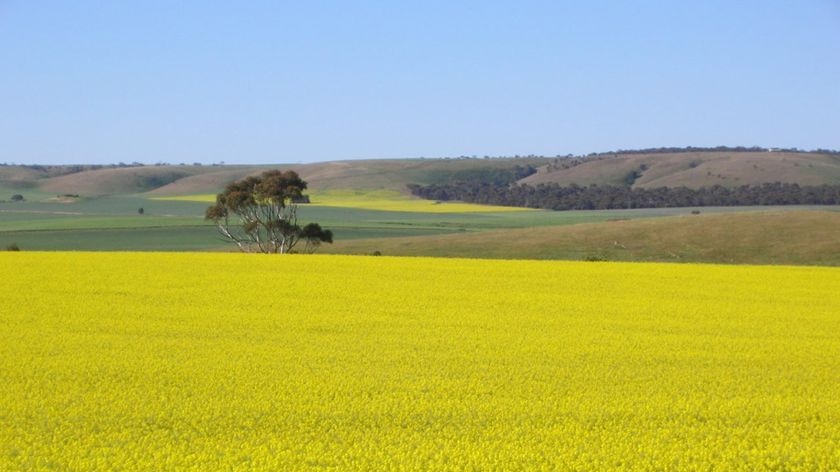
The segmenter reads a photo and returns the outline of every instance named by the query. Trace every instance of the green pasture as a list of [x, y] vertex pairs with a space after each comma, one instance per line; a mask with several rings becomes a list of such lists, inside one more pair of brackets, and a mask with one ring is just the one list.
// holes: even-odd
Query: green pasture
[[[70, 202], [56, 202], [53, 196], [39, 198], [33, 193], [25, 202], [0, 202], [0, 249], [14, 243], [24, 250], [230, 250], [230, 246], [220, 240], [212, 224], [202, 219], [209, 202], [178, 199], [157, 199], [134, 195], [75, 199]], [[379, 244], [376, 240], [387, 241], [393, 238], [433, 237], [512, 229], [559, 227], [582, 224], [690, 215], [693, 208], [575, 211], [479, 211], [456, 212], [388, 211], [347, 206], [302, 205], [298, 214], [302, 223], [313, 221], [334, 231], [337, 251], [343, 241], [367, 241], [362, 245], [348, 245], [347, 250], [381, 246], [391, 249], [395, 243], [406, 250], [400, 239], [394, 239], [392, 244]], [[698, 209], [703, 214], [757, 212], [811, 209], [838, 209], [834, 207], [726, 207]], [[350, 194], [331, 193], [345, 202], [352, 201]], [[517, 257], [517, 249], [502, 249], [507, 257]], [[485, 253], [480, 244], [467, 254]], [[406, 200], [396, 200], [400, 206]]]

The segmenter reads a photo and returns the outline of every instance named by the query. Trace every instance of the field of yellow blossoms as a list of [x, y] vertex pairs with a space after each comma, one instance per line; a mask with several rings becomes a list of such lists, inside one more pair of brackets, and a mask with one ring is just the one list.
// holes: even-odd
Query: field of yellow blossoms
[[0, 253], [0, 470], [287, 470], [317, 468], [379, 470], [581, 470], [612, 469], [839, 470], [840, 459], [840, 269], [825, 268], [508, 261], [372, 257], [130, 253], [21, 253]]

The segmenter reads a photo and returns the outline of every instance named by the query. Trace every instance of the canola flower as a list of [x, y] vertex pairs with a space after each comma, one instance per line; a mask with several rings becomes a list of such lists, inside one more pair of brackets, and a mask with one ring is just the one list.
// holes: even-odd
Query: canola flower
[[216, 254], [94, 253], [0, 253], [0, 470], [604, 470], [840, 470], [840, 269], [828, 268], [462, 260], [454, 259]]

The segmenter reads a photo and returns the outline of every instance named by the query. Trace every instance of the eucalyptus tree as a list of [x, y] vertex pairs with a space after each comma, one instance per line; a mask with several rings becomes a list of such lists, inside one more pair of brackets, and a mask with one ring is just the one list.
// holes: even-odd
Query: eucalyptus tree
[[322, 228], [318, 223], [311, 223], [301, 226], [298, 221], [298, 205], [307, 198], [303, 193], [308, 184], [294, 171], [269, 170], [258, 176], [251, 176], [228, 185], [223, 192], [217, 195], [215, 204], [207, 208], [204, 218], [214, 222], [223, 240], [233, 243], [243, 252], [284, 253], [294, 252], [299, 243], [304, 243], [302, 252], [309, 253], [314, 252], [323, 242], [332, 243], [333, 239], [332, 231]]

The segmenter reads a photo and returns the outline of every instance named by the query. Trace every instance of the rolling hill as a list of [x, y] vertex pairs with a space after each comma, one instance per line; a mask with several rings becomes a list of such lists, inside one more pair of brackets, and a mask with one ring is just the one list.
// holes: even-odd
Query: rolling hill
[[[142, 193], [160, 188], [182, 179], [204, 174], [211, 174], [217, 172], [220, 168], [216, 167], [194, 166], [146, 166], [140, 167], [109, 168], [80, 172], [46, 179], [38, 183], [41, 190], [56, 193], [68, 193], [92, 196]], [[239, 171], [242, 167], [236, 167], [227, 171]]]
[[492, 159], [395, 159], [340, 161], [306, 164], [289, 164], [246, 166], [146, 166], [101, 168], [76, 172], [44, 172], [32, 166], [0, 166], [0, 188], [23, 188], [48, 194], [77, 194], [83, 196], [142, 194], [153, 196], [192, 195], [219, 192], [230, 182], [274, 168], [297, 171], [309, 184], [310, 190], [319, 191], [342, 189], [392, 190], [407, 194], [406, 185], [410, 183], [426, 184], [447, 181], [451, 176], [488, 169], [510, 168], [517, 165], [538, 167], [551, 162], [550, 158], [496, 158]]
[[20, 189], [42, 195], [75, 194], [90, 196], [145, 194], [151, 197], [218, 193], [227, 183], [273, 168], [295, 170], [308, 182], [311, 191], [344, 190], [348, 189], [389, 190], [406, 193], [406, 184], [437, 184], [472, 178], [479, 174], [521, 166], [534, 166], [538, 171], [518, 182], [524, 184], [556, 183], [562, 185], [629, 185], [645, 188], [682, 186], [696, 188], [718, 185], [732, 187], [772, 182], [795, 183], [802, 185], [840, 184], [840, 155], [814, 152], [718, 152], [695, 151], [660, 153], [615, 153], [596, 155], [581, 159], [535, 157], [478, 159], [388, 159], [337, 161], [303, 164], [216, 166], [146, 166], [124, 167], [80, 166], [0, 166], [0, 188], [5, 192]]
[[523, 158], [466, 159], [395, 159], [348, 161], [339, 161], [304, 165], [294, 168], [302, 177], [308, 181], [312, 189], [325, 190], [352, 188], [375, 189], [390, 189], [405, 192], [407, 183], [429, 184], [448, 181], [453, 175], [466, 175], [479, 170], [511, 168], [518, 165], [523, 166], [531, 165], [535, 167], [545, 165], [552, 161], [548, 158], [527, 157]]
[[583, 160], [580, 164], [572, 166], [565, 165], [562, 159], [538, 168], [538, 172], [519, 181], [524, 184], [557, 183], [561, 185], [625, 185], [631, 182], [634, 187], [654, 188], [659, 187], [680, 187], [698, 188], [716, 185], [731, 187], [771, 182], [794, 183], [802, 185], [840, 184], [840, 156], [828, 154], [806, 152], [686, 152], [639, 154], [609, 154]]
[[277, 168], [297, 171], [308, 184], [311, 191], [321, 191], [354, 189], [375, 190], [391, 190], [406, 194], [406, 185], [412, 183], [428, 184], [446, 181], [452, 176], [481, 170], [509, 168], [517, 165], [538, 167], [551, 162], [550, 158], [497, 158], [493, 159], [394, 159], [335, 161], [307, 164], [267, 166], [258, 166], [243, 170], [219, 171], [182, 178], [148, 193], [156, 196], [213, 193], [220, 191], [225, 184], [248, 175], [256, 174], [268, 168]]
[[213, 168], [209, 171], [191, 175], [178, 179], [148, 191], [146, 195], [153, 196], [191, 195], [200, 194], [214, 194], [220, 192], [227, 184], [251, 175], [256, 175], [271, 167], [255, 166], [239, 167], [231, 168], [227, 166]]

